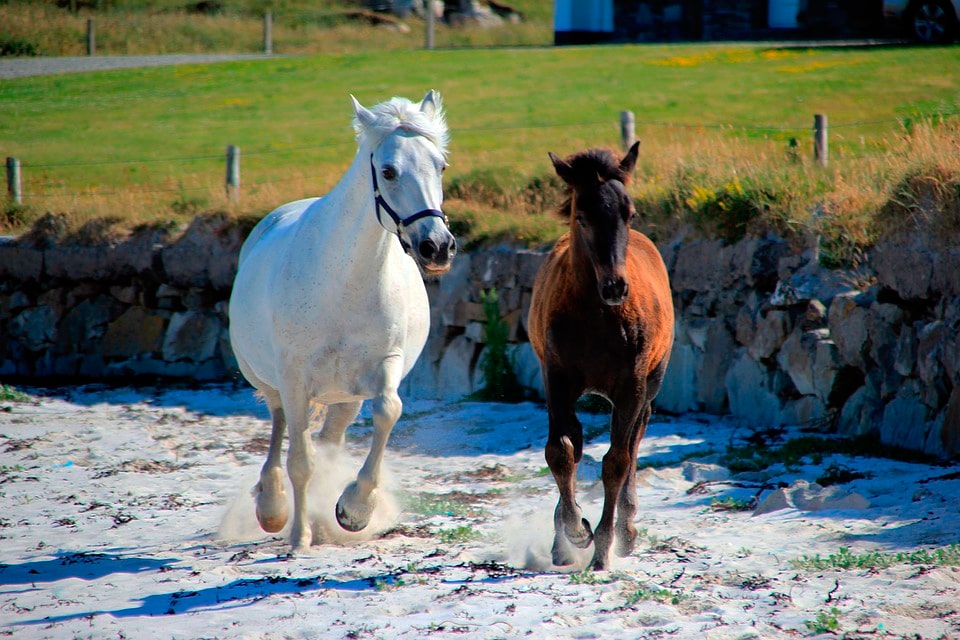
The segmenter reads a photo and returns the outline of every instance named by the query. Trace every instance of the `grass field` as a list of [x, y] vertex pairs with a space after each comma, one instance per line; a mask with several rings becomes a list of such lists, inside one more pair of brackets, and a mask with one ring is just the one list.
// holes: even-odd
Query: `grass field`
[[[368, 105], [398, 94], [418, 99], [432, 87], [443, 94], [453, 137], [447, 183], [450, 212], [461, 218], [463, 231], [479, 238], [537, 242], [555, 236], [560, 227], [549, 217], [534, 215], [554, 204], [547, 150], [563, 155], [588, 146], [620, 146], [619, 115], [624, 108], [635, 112], [642, 149], [635, 194], [651, 225], [731, 215], [734, 235], [759, 216], [787, 228], [808, 226], [816, 210], [819, 226], [858, 245], [870, 242], [869, 220], [912, 173], [941, 168], [941, 178], [959, 183], [960, 48], [792, 48], [739, 44], [672, 45], [406, 51], [304, 56], [258, 61], [7, 80], [0, 83], [0, 151], [22, 160], [26, 210], [7, 211], [7, 226], [15, 231], [45, 211], [66, 212], [77, 222], [107, 216], [136, 222], [175, 219], [212, 209], [257, 216], [288, 200], [325, 192], [338, 179], [354, 154], [349, 93]], [[243, 195], [237, 208], [223, 194], [223, 154], [227, 143], [241, 146]], [[830, 124], [830, 166], [825, 170], [812, 165], [812, 114], [827, 113]]]

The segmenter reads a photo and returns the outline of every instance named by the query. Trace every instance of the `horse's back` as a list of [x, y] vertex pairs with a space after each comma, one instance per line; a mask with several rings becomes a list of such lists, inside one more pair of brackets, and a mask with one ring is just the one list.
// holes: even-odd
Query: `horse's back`
[[270, 231], [283, 228], [297, 221], [305, 210], [322, 198], [314, 197], [290, 202], [280, 206], [262, 218], [250, 232], [241, 249], [238, 264], [242, 264], [253, 249]]

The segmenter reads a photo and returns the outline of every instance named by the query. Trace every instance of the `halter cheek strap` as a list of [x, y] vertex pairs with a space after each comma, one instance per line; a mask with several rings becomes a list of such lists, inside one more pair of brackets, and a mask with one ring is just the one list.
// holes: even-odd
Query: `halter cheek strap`
[[370, 162], [371, 174], [375, 205], [375, 210], [378, 221], [383, 228], [389, 232], [389, 230], [382, 220], [381, 209], [387, 214], [396, 226], [396, 235], [403, 241], [400, 237], [403, 228], [425, 217], [437, 217], [442, 219], [446, 225], [447, 219], [445, 215], [441, 210], [429, 208], [422, 210], [407, 217], [403, 218], [386, 202], [379, 189], [376, 170], [373, 163], [373, 156], [371, 153]]

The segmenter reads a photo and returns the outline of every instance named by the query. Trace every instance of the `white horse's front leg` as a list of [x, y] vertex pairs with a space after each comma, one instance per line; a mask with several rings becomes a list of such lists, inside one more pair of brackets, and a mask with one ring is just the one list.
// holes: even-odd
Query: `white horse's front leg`
[[282, 394], [284, 409], [287, 418], [290, 444], [287, 459], [287, 471], [293, 487], [294, 501], [294, 514], [290, 539], [294, 552], [302, 552], [310, 547], [312, 540], [312, 533], [310, 521], [308, 517], [308, 485], [315, 467], [314, 450], [310, 432], [309, 417], [309, 404], [302, 389], [303, 385], [290, 385], [294, 390]]
[[347, 486], [337, 503], [336, 516], [341, 527], [348, 531], [354, 532], [362, 530], [368, 525], [376, 505], [376, 489], [379, 483], [380, 468], [386, 446], [391, 432], [402, 412], [402, 403], [397, 392], [402, 372], [402, 362], [400, 358], [390, 358], [385, 363], [385, 376], [386, 384], [381, 395], [373, 399], [372, 405], [375, 430], [371, 449], [359, 473], [356, 481]]
[[285, 416], [278, 398], [268, 401], [272, 419], [272, 432], [268, 456], [262, 468], [259, 481], [254, 490], [256, 501], [256, 516], [262, 529], [269, 533], [276, 533], [284, 527], [288, 519], [289, 509], [285, 487], [285, 476], [281, 463], [282, 444], [286, 425]]

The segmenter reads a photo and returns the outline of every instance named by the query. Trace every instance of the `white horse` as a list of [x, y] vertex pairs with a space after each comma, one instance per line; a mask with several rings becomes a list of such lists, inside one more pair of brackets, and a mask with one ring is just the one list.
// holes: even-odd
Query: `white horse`
[[283, 529], [290, 515], [280, 455], [285, 428], [289, 426], [289, 448], [286, 468], [294, 491], [291, 545], [300, 552], [315, 542], [307, 510], [307, 485], [314, 471], [314, 450], [309, 425], [312, 404], [326, 405], [321, 440], [342, 447], [346, 428], [357, 416], [363, 400], [371, 398], [375, 431], [371, 449], [357, 477], [344, 491], [336, 504], [336, 520], [348, 531], [360, 531], [367, 525], [375, 507], [380, 465], [388, 438], [403, 409], [397, 387], [419, 358], [429, 331], [429, 304], [421, 273], [432, 275], [448, 272], [457, 247], [440, 207], [448, 135], [439, 95], [431, 90], [419, 104], [398, 97], [367, 110], [352, 95], [359, 152], [344, 176], [328, 195], [284, 204], [259, 222], [243, 245], [229, 307], [231, 341], [241, 372], [265, 399], [272, 417], [272, 434], [268, 455], [255, 490], [258, 522], [267, 533]]

